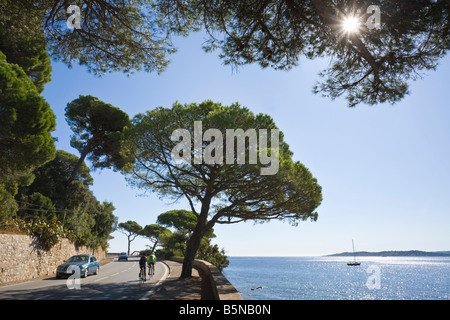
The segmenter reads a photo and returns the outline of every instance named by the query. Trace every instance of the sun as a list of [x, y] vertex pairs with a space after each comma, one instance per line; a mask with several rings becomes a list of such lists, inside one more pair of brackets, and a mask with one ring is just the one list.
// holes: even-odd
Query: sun
[[358, 18], [354, 16], [350, 16], [348, 17], [347, 17], [343, 20], [342, 25], [343, 31], [347, 33], [347, 34], [354, 33], [358, 32], [358, 31], [360, 27], [360, 23], [359, 18]]

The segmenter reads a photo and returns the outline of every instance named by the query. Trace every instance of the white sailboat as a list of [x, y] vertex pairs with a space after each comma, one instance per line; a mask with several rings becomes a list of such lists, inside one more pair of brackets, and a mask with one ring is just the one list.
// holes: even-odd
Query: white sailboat
[[353, 262], [348, 262], [347, 265], [350, 266], [359, 266], [361, 263], [356, 260], [356, 253], [355, 251], [353, 239], [352, 240], [352, 246], [353, 250], [354, 260]]

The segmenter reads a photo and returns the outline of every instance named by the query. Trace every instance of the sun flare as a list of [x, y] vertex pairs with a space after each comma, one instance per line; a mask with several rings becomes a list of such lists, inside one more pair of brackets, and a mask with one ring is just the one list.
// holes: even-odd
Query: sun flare
[[358, 31], [360, 26], [360, 23], [358, 18], [354, 16], [350, 16], [350, 17], [345, 18], [342, 25], [343, 29], [346, 33], [354, 33]]

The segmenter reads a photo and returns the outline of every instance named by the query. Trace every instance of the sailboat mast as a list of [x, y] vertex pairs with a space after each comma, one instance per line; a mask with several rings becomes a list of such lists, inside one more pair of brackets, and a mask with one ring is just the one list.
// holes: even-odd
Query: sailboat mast
[[354, 261], [356, 262], [356, 255], [354, 246], [354, 242], [352, 238], [352, 245], [354, 257]]
[[357, 262], [356, 257], [356, 250], [355, 252], [354, 242], [352, 238], [352, 245], [354, 258], [354, 262], [348, 262], [347, 265], [352, 266], [359, 266], [360, 264], [360, 262]]

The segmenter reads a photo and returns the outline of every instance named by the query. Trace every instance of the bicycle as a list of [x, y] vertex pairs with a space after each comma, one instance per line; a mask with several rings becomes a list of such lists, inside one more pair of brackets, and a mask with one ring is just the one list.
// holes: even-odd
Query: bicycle
[[149, 271], [148, 275], [151, 276], [155, 274], [155, 264], [153, 263], [149, 263]]
[[141, 266], [143, 267], [140, 267], [139, 278], [141, 283], [143, 283], [147, 280], [146, 277], [145, 266]]

